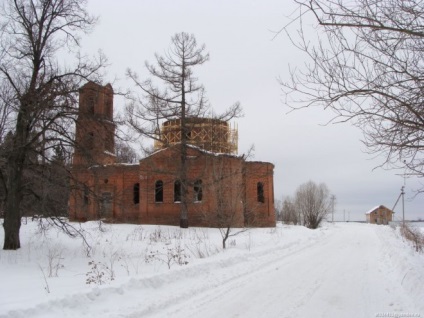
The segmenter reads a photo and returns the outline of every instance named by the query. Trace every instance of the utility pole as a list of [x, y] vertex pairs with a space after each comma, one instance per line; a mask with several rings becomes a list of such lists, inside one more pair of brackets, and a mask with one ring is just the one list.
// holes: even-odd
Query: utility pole
[[404, 201], [404, 187], [403, 185], [401, 189], [402, 203], [402, 223], [404, 227], [405, 225], [405, 216]]
[[[401, 188], [401, 193], [396, 202], [392, 210], [393, 211], [397, 204], [401, 196], [402, 198], [402, 226], [405, 226], [405, 215], [404, 198], [406, 182], [406, 180], [407, 172], [406, 174], [407, 164], [405, 159], [403, 162], [405, 166], [405, 170], [403, 174], [398, 174], [404, 177], [404, 184]], [[412, 174], [407, 174], [410, 175]]]
[[400, 198], [402, 198], [402, 224], [404, 227], [405, 223], [405, 213], [404, 202], [404, 198], [405, 190], [404, 192], [405, 186], [402, 186], [401, 188], [401, 192], [397, 200], [392, 209], [393, 212]]
[[331, 203], [332, 219], [332, 223], [334, 223], [334, 211], [335, 199], [335, 195], [332, 195], [330, 199], [331, 199]]

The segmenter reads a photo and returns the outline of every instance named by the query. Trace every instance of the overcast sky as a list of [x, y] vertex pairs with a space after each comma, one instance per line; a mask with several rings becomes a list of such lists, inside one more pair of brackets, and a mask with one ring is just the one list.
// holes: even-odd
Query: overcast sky
[[[314, 109], [308, 109], [289, 113], [289, 108], [283, 103], [283, 96], [277, 78], [288, 79], [289, 67], [300, 66], [306, 57], [295, 48], [284, 33], [274, 38], [274, 33], [290, 21], [288, 16], [296, 9], [291, 0], [263, 0], [259, 1], [231, 0], [198, 1], [194, 0], [88, 0], [89, 11], [100, 18], [97, 28], [83, 40], [83, 52], [93, 55], [100, 48], [111, 63], [106, 77], [116, 89], [133, 88], [125, 76], [126, 69], [130, 68], [138, 73], [141, 80], [148, 77], [144, 64], [145, 61], [154, 62], [154, 52], [162, 53], [169, 47], [171, 36], [182, 31], [194, 34], [199, 44], [204, 43], [210, 55], [210, 61], [194, 70], [195, 74], [204, 85], [213, 108], [218, 112], [240, 100], [245, 116], [235, 121], [239, 131], [239, 154], [246, 153], [252, 144], [256, 148], [253, 160], [272, 162], [275, 166], [274, 183], [276, 200], [281, 200], [284, 196], [293, 195], [298, 186], [310, 180], [326, 184], [337, 199], [335, 220], [365, 220], [365, 212], [380, 204], [392, 208], [398, 197], [404, 180], [399, 171], [375, 169], [384, 159], [368, 155], [360, 141], [362, 136], [360, 131], [348, 124], [324, 125], [332, 116], [330, 112]], [[418, 180], [409, 177], [406, 181], [405, 212], [408, 219], [424, 218], [423, 206], [424, 196], [414, 197], [414, 191], [421, 186]], [[115, 99], [115, 111], [123, 111], [124, 101]], [[395, 210], [397, 219], [403, 217], [400, 203]], [[295, 31], [295, 24], [290, 30]]]

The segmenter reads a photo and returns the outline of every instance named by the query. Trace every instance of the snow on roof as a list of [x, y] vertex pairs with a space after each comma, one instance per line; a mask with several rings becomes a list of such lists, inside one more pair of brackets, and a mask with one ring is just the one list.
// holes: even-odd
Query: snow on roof
[[[227, 153], [219, 153], [206, 150], [198, 146], [190, 144], [185, 145], [189, 148], [196, 150], [200, 152], [211, 156], [220, 157], [230, 157], [242, 159], [246, 159], [246, 157], [244, 154], [240, 155]], [[141, 159], [142, 160], [154, 155], [162, 151], [164, 151], [168, 149], [177, 145], [182, 144], [180, 143], [175, 143], [175, 144], [166, 148], [164, 148], [160, 149]], [[248, 163], [268, 163], [270, 162], [258, 161], [245, 161]]]
[[103, 168], [117, 166], [137, 166], [139, 165], [138, 161], [137, 163], [117, 163], [103, 164], [105, 165], [99, 164], [93, 165], [89, 167], [88, 168], [88, 169], [92, 169]]
[[106, 150], [103, 152], [108, 155], [110, 155], [116, 157], [116, 154]]
[[388, 210], [391, 210], [389, 209], [383, 205], [378, 205], [380, 206], [377, 206], [367, 212], [366, 213], [366, 214], [370, 214], [376, 210], [380, 208], [384, 208]]
[[[225, 156], [237, 158], [241, 158], [242, 156], [235, 155], [226, 153], [217, 153], [203, 149], [203, 148], [191, 144], [187, 144], [186, 146], [193, 149], [212, 156]], [[154, 152], [142, 159], [140, 160], [142, 160], [157, 154], [158, 153], [166, 150], [177, 145], [179, 145], [182, 143], [175, 143], [175, 144], [169, 147], [160, 149]]]
[[207, 154], [215, 156], [227, 156], [232, 157], [239, 158], [242, 156], [234, 155], [236, 154], [222, 153], [217, 153], [203, 149], [203, 148], [191, 144], [187, 144], [188, 147], [199, 151], [204, 153]]
[[365, 213], [368, 214], [369, 214], [373, 212], [379, 208], [381, 206], [377, 206], [373, 208], [367, 212]]

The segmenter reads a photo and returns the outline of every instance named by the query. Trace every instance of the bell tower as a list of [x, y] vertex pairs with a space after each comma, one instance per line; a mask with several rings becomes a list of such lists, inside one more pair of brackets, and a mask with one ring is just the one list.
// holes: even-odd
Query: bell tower
[[116, 126], [113, 120], [113, 87], [109, 84], [102, 86], [93, 82], [89, 82], [79, 89], [79, 108], [78, 117], [76, 123], [75, 150], [73, 158], [73, 166], [89, 166], [98, 164], [103, 165], [115, 163], [114, 135]]

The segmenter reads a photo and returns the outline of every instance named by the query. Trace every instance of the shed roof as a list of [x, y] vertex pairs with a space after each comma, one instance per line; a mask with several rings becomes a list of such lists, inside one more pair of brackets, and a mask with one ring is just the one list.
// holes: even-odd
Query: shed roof
[[386, 209], [392, 212], [393, 213], [395, 213], [383, 205], [378, 205], [380, 206], [377, 206], [373, 208], [367, 212], [366, 213], [366, 214], [370, 214], [381, 208]]

